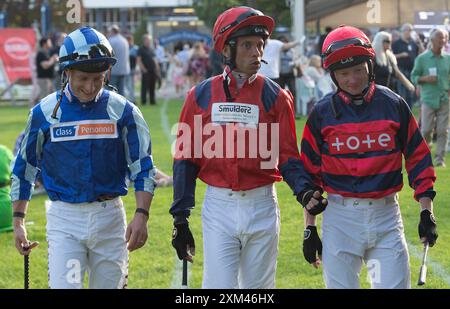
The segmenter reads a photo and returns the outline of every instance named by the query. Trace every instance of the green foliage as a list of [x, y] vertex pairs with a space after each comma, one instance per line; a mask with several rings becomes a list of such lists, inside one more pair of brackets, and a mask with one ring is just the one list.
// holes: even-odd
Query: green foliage
[[147, 27], [148, 20], [145, 16], [141, 21], [138, 27], [133, 35], [135, 44], [139, 46], [142, 46], [143, 44], [143, 36], [146, 34], [148, 34]]
[[[8, 27], [31, 27], [34, 20], [40, 24], [41, 18], [41, 5], [46, 0], [2, 0], [0, 6], [0, 10], [4, 9], [7, 13], [7, 17]], [[69, 24], [66, 20], [66, 15], [71, 8], [66, 7], [67, 1], [53, 0], [48, 0], [48, 4], [50, 5], [52, 17], [51, 19], [52, 27], [51, 31], [61, 31], [70, 32], [80, 26], [80, 24]]]
[[194, 0], [193, 3], [197, 16], [204, 21], [206, 25], [212, 29], [217, 18], [224, 10], [237, 6], [250, 6], [261, 11], [265, 14], [274, 18], [277, 26], [283, 25], [284, 26], [290, 27], [291, 23], [291, 15], [290, 10], [285, 1], [261, 0], [249, 0], [245, 1], [231, 0], [216, 1], [218, 0]]

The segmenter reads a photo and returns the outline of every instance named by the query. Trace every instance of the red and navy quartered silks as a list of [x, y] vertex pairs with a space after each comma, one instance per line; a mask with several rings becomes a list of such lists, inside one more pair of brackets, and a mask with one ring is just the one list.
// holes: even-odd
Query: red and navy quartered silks
[[[416, 200], [425, 196], [433, 199], [436, 193], [433, 188], [436, 177], [433, 167], [430, 151], [420, 132], [417, 123], [408, 106], [403, 99], [385, 87], [377, 86], [372, 96], [366, 97], [363, 105], [356, 105], [342, 98], [342, 94], [330, 94], [317, 103], [308, 119], [303, 135], [301, 146], [301, 158], [305, 168], [311, 176], [315, 185], [319, 186], [329, 193], [338, 194], [347, 197], [374, 198], [380, 198], [399, 191], [403, 188], [402, 165], [402, 154], [405, 159], [405, 165], [409, 178], [409, 184], [415, 191], [414, 196]], [[334, 108], [338, 114], [333, 112], [332, 104], [334, 95]]]
[[[212, 121], [212, 110], [214, 104], [226, 104], [227, 100], [223, 87], [224, 75], [216, 76], [204, 81], [191, 90], [188, 94], [180, 116], [173, 169], [174, 173], [174, 201], [170, 210], [170, 214], [180, 214], [188, 216], [195, 203], [195, 182], [197, 177], [209, 185], [225, 188], [229, 188], [235, 191], [249, 190], [283, 180], [282, 176], [296, 194], [303, 190], [306, 184], [312, 182], [305, 172], [301, 161], [296, 138], [292, 95], [269, 79], [259, 75], [251, 77], [238, 91], [235, 78], [230, 74], [231, 81], [229, 85], [230, 93], [234, 98], [233, 103], [255, 105], [259, 109], [258, 123], [254, 129], [258, 140], [257, 149], [248, 149], [251, 142], [250, 133], [240, 136], [236, 132], [241, 126], [237, 123], [233, 123], [234, 132], [227, 131], [225, 124]], [[219, 152], [223, 156], [208, 157], [207, 153], [201, 151], [209, 147], [212, 130], [221, 128], [221, 140], [224, 147]], [[261, 163], [268, 161], [261, 149], [261, 138], [268, 137], [267, 143], [268, 149], [279, 148], [279, 154], [271, 168], [262, 168]], [[242, 144], [243, 139], [245, 148], [244, 157], [238, 155], [238, 144]], [[191, 138], [186, 141], [182, 127], [187, 131], [192, 130]], [[264, 125], [267, 125], [267, 133], [259, 135]], [[215, 145], [215, 150], [220, 149], [219, 145]], [[275, 125], [279, 127], [276, 134]], [[247, 130], [253, 131], [250, 125]], [[272, 137], [276, 138], [276, 145]], [[204, 132], [199, 134], [199, 130]]]

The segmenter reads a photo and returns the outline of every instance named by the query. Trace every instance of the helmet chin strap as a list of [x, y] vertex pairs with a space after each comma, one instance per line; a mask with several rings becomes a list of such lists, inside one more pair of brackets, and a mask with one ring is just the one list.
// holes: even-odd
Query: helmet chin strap
[[105, 75], [104, 84], [108, 89], [113, 91], [117, 93], [118, 93], [118, 88], [110, 84], [109, 82], [111, 74], [111, 69], [112, 67], [110, 66], [106, 74]]
[[61, 87], [58, 100], [53, 110], [51, 117], [53, 119], [58, 119], [57, 117], [57, 113], [61, 103], [63, 96], [63, 92], [69, 82], [69, 78], [66, 72], [66, 70], [64, 70], [61, 74]]
[[230, 57], [225, 57], [225, 59], [224, 64], [229, 67], [229, 71], [226, 76], [226, 77], [223, 81], [223, 86], [226, 97], [227, 102], [232, 102], [235, 100], [232, 96], [229, 88], [228, 81], [229, 76], [236, 67], [235, 59], [236, 59], [237, 50], [235, 42], [230, 42], [229, 47], [230, 45]]
[[352, 101], [359, 100], [363, 100], [365, 96], [370, 88], [370, 86], [371, 82], [369, 80], [369, 83], [367, 85], [360, 94], [354, 95], [344, 90], [338, 86], [338, 92], [342, 92], [349, 97]]
[[[230, 49], [230, 57], [225, 57], [224, 64], [229, 67], [230, 70], [226, 76], [226, 77], [223, 82], [223, 86], [225, 94], [226, 94], [227, 102], [231, 102], [235, 100], [233, 98], [229, 89], [228, 81], [228, 77], [232, 72], [232, 71], [236, 69], [236, 59], [237, 53], [236, 38], [232, 38], [227, 44], [229, 45]], [[264, 48], [266, 43], [266, 39], [264, 39]], [[260, 60], [263, 62], [267, 64], [268, 63], [264, 60]]]

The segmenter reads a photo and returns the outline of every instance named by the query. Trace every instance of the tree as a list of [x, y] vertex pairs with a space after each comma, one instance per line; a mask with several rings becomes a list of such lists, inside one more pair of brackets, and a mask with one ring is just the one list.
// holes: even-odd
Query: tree
[[270, 16], [276, 20], [276, 26], [281, 26], [290, 27], [291, 23], [291, 14], [289, 6], [286, 3], [286, 1], [260, 0], [248, 0], [244, 1], [240, 0], [224, 0], [220, 1], [214, 0], [193, 0], [193, 6], [198, 17], [205, 22], [206, 25], [212, 29], [218, 15], [227, 9], [236, 6], [250, 6], [261, 11], [265, 14]]
[[143, 43], [143, 38], [144, 34], [148, 34], [147, 26], [148, 22], [148, 21], [147, 17], [143, 17], [143, 18], [140, 22], [139, 26], [136, 30], [133, 36], [134, 37], [134, 41], [136, 45], [141, 46]]
[[[6, 11], [7, 21], [8, 27], [30, 27], [34, 20], [38, 20], [40, 18], [40, 14], [39, 10], [33, 10], [35, 1], [31, 0], [20, 0], [22, 1], [14, 0], [5, 0], [1, 8], [5, 13]], [[24, 12], [28, 12], [25, 15]]]
[[[45, 0], [1, 0], [0, 9], [7, 13], [7, 23], [8, 27], [31, 27], [35, 20], [39, 25], [41, 21], [41, 6]], [[48, 0], [51, 10], [52, 29], [50, 29], [52, 32], [57, 31], [70, 31], [79, 26], [79, 24], [68, 24], [66, 20], [66, 14], [68, 10], [66, 6], [66, 1], [54, 0]]]

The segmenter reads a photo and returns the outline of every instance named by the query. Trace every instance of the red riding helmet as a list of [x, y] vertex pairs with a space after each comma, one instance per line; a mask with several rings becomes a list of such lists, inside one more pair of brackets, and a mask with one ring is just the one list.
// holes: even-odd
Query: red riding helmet
[[373, 60], [375, 56], [374, 50], [368, 37], [360, 30], [354, 27], [344, 25], [337, 28], [328, 34], [323, 44], [322, 51], [323, 68], [328, 69], [332, 71], [341, 68], [349, 67], [366, 61]]
[[[273, 31], [275, 24], [274, 20], [270, 17], [265, 15], [260, 11], [249, 7], [242, 6], [231, 8], [222, 13], [217, 19], [213, 29], [214, 48], [217, 52], [221, 53], [226, 43], [232, 38], [240, 36], [255, 35], [259, 35], [267, 39]], [[248, 27], [250, 26], [261, 26], [259, 27]], [[242, 30], [238, 32], [241, 28]]]

